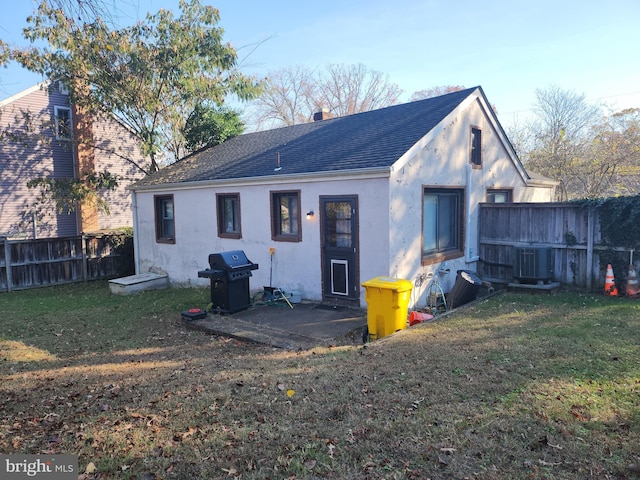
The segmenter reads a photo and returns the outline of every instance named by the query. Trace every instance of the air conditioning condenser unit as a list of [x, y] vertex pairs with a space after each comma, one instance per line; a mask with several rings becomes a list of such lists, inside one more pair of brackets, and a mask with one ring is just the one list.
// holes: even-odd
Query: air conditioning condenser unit
[[551, 247], [530, 245], [528, 246], [515, 246], [513, 249], [513, 276], [515, 280], [525, 283], [529, 282], [542, 283], [553, 280], [553, 272], [552, 251]]

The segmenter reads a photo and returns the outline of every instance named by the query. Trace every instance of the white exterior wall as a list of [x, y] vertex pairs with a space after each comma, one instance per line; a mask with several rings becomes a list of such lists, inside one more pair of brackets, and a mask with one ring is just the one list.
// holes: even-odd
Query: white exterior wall
[[[458, 269], [477, 270], [478, 236], [478, 203], [485, 202], [487, 189], [513, 189], [513, 202], [551, 201], [553, 188], [534, 188], [527, 186], [520, 170], [506, 149], [498, 131], [487, 116], [480, 102], [473, 100], [464, 103], [402, 158], [396, 164], [390, 180], [391, 229], [390, 238], [390, 276], [411, 280], [415, 284], [410, 304], [422, 307], [428, 304], [427, 294], [435, 277], [445, 292], [449, 292], [454, 285]], [[423, 190], [424, 186], [433, 187], [460, 187], [465, 189], [465, 210], [464, 255], [439, 263], [421, 266], [422, 242], [422, 212]], [[472, 168], [470, 161], [471, 127], [479, 128], [482, 132], [482, 168]]]
[[[512, 189], [514, 202], [552, 201], [553, 186], [542, 181], [537, 188], [527, 184], [525, 171], [514, 157], [504, 133], [486, 113], [489, 109], [480, 96], [472, 95], [395, 163], [389, 174], [372, 174], [355, 176], [343, 173], [330, 178], [318, 176], [292, 180], [279, 179], [275, 186], [258, 179], [231, 182], [226, 186], [219, 183], [168, 187], [164, 190], [143, 189], [137, 192], [135, 202], [137, 271], [141, 273], [150, 271], [167, 272], [172, 283], [207, 285], [209, 280], [197, 278], [197, 271], [208, 267], [208, 253], [242, 249], [250, 260], [261, 265], [250, 280], [250, 288], [255, 291], [269, 285], [270, 259], [269, 248], [274, 247], [272, 286], [299, 291], [305, 299], [322, 300], [322, 280], [319, 197], [323, 195], [357, 195], [359, 228], [359, 283], [378, 276], [390, 276], [411, 280], [415, 285], [409, 306], [426, 306], [426, 293], [435, 277], [445, 292], [451, 291], [459, 269], [476, 270], [478, 246], [478, 203], [486, 201], [486, 189]], [[465, 188], [465, 254], [441, 263], [421, 266], [423, 186], [449, 186]], [[272, 190], [301, 190], [302, 241], [296, 243], [271, 241], [270, 194]], [[242, 239], [222, 239], [217, 236], [216, 193], [240, 193]], [[155, 242], [154, 194], [174, 194], [176, 244], [164, 244]], [[470, 164], [471, 127], [482, 130], [482, 169], [473, 169]], [[305, 213], [311, 209], [316, 213], [312, 220], [306, 220]], [[360, 304], [366, 306], [365, 291], [361, 287]], [[442, 269], [450, 273], [437, 273]]]
[[[322, 300], [320, 217], [320, 195], [358, 195], [360, 282], [379, 275], [386, 275], [389, 270], [389, 236], [388, 178], [332, 179], [326, 180], [280, 182], [276, 185], [261, 183], [227, 186], [208, 186], [137, 192], [135, 202], [137, 225], [135, 233], [137, 243], [138, 273], [151, 271], [167, 273], [173, 284], [209, 285], [209, 280], [197, 278], [197, 271], [209, 268], [208, 257], [210, 253], [242, 249], [251, 261], [260, 265], [250, 279], [250, 290], [259, 290], [269, 285], [270, 271], [270, 246], [275, 248], [272, 267], [272, 284], [287, 291], [298, 290], [306, 300]], [[302, 242], [275, 242], [271, 238], [270, 192], [277, 190], [301, 190]], [[217, 232], [216, 205], [216, 193], [239, 193], [242, 239], [219, 238]], [[155, 239], [154, 195], [173, 194], [176, 244], [157, 243]], [[314, 217], [307, 221], [305, 213], [314, 210]], [[361, 289], [361, 304], [364, 304], [364, 289]]]

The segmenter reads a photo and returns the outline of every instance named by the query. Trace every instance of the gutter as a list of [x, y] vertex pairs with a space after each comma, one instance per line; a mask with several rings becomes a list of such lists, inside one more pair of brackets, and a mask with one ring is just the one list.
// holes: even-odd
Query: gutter
[[548, 180], [542, 179], [536, 179], [529, 177], [529, 178], [526, 183], [528, 185], [526, 186], [544, 187], [552, 187], [556, 186], [560, 183], [559, 182], [549, 179]]
[[323, 181], [341, 181], [357, 179], [385, 178], [389, 177], [393, 167], [386, 166], [360, 169], [340, 170], [325, 172], [317, 172], [298, 174], [291, 174], [236, 178], [160, 183], [148, 185], [131, 185], [126, 188], [133, 192], [140, 192], [193, 189], [229, 186], [241, 186], [308, 183]]

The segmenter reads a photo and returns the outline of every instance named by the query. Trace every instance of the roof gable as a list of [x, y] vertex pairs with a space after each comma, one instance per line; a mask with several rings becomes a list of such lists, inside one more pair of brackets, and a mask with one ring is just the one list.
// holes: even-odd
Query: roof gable
[[448, 123], [447, 117], [455, 118], [461, 112], [469, 108], [471, 104], [477, 103], [484, 113], [485, 117], [500, 140], [512, 164], [524, 182], [527, 183], [531, 178], [519, 159], [511, 143], [497, 118], [495, 111], [490, 105], [481, 87], [476, 87], [446, 116], [438, 125], [433, 128], [402, 156], [394, 166], [394, 169], [402, 168], [419, 150], [423, 148], [445, 128]]
[[27, 96], [34, 92], [42, 90], [48, 86], [48, 82], [44, 82], [37, 84], [30, 87], [0, 101], [0, 108], [7, 106], [18, 100]]
[[389, 168], [418, 141], [435, 127], [477, 88], [472, 88], [441, 96], [347, 116], [242, 135], [231, 139], [219, 145], [198, 151], [138, 182], [136, 186], [156, 185], [160, 184], [306, 174], [377, 168]]
[[9, 97], [0, 100], [0, 108], [3, 108], [13, 103], [22, 99], [35, 92], [41, 91], [42, 92], [49, 91], [49, 94], [54, 89], [61, 95], [68, 96], [68, 92], [62, 92], [58, 86], [58, 80], [53, 81], [49, 80], [44, 81], [39, 83], [21, 91], [16, 93]]

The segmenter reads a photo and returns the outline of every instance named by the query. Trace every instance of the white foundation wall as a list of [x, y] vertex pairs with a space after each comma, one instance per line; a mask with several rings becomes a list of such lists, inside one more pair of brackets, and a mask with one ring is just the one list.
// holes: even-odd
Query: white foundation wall
[[[276, 185], [261, 184], [158, 190], [151, 192], [137, 192], [135, 203], [137, 223], [135, 233], [137, 245], [137, 273], [152, 272], [167, 273], [171, 283], [187, 285], [209, 285], [209, 280], [197, 278], [197, 272], [208, 267], [208, 254], [232, 250], [243, 250], [250, 261], [260, 264], [250, 279], [250, 290], [257, 291], [271, 284], [286, 291], [299, 291], [304, 299], [322, 300], [322, 278], [320, 224], [320, 196], [335, 195], [354, 195], [358, 196], [360, 282], [379, 275], [387, 275], [389, 270], [389, 231], [388, 178], [349, 179], [334, 178], [326, 181], [280, 183]], [[302, 223], [302, 242], [279, 242], [271, 240], [270, 191], [300, 191]], [[216, 205], [216, 193], [238, 193], [240, 197], [241, 239], [219, 239], [217, 232]], [[174, 195], [175, 244], [158, 243], [155, 239], [154, 195]], [[305, 217], [310, 210], [315, 214], [310, 220]], [[364, 304], [364, 289], [361, 289], [361, 304]], [[271, 247], [276, 249], [272, 258], [269, 252]]]

